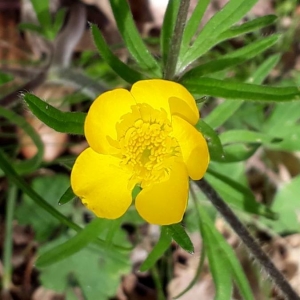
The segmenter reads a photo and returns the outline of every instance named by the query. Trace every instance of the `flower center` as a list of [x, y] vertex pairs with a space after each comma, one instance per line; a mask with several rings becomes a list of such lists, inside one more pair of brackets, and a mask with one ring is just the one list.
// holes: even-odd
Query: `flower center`
[[[165, 112], [156, 110], [146, 104], [138, 104], [132, 108], [133, 112], [134, 113], [124, 116], [122, 122], [119, 124], [121, 129], [125, 125], [128, 130], [123, 130], [124, 134], [118, 139], [122, 162], [121, 164], [129, 168], [133, 174], [132, 181], [141, 185], [142, 188], [163, 181], [169, 177], [169, 170], [166, 161], [169, 157], [181, 155], [180, 148], [176, 139], [170, 135], [172, 128]], [[131, 126], [127, 125], [131, 122]]]

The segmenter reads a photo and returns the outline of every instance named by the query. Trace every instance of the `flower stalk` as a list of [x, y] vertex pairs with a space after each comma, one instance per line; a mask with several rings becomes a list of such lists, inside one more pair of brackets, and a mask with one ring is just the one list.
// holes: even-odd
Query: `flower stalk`
[[190, 2], [190, 0], [182, 0], [180, 3], [177, 19], [172, 37], [170, 43], [170, 50], [168, 54], [164, 75], [164, 79], [171, 80], [173, 80], [175, 76], [176, 71], [176, 67], [180, 50], [181, 43], [184, 30], [187, 18], [188, 11]]
[[206, 196], [212, 203], [230, 225], [243, 242], [253, 256], [259, 263], [263, 267], [265, 271], [270, 277], [275, 284], [279, 291], [289, 300], [295, 300], [300, 299], [296, 292], [294, 290], [283, 275], [275, 266], [268, 256], [261, 248], [258, 243], [257, 243], [243, 224], [236, 216], [227, 204], [223, 200], [218, 194], [212, 186], [204, 179], [196, 181], [195, 182]]

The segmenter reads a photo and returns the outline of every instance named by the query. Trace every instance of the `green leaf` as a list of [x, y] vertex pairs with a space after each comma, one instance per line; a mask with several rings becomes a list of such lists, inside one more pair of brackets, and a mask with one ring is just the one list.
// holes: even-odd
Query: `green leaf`
[[[35, 239], [40, 243], [44, 243], [52, 237], [58, 232], [62, 230], [61, 222], [55, 218], [50, 217], [48, 212], [35, 203], [28, 195], [24, 194], [20, 203], [17, 207], [15, 213], [19, 223], [23, 225], [30, 225], [33, 229], [35, 233]], [[60, 213], [70, 216], [72, 213], [73, 207], [69, 205], [59, 208], [57, 202], [60, 196], [66, 189], [69, 184], [69, 176], [59, 174], [54, 175], [40, 176], [33, 179], [30, 183], [31, 188], [47, 202], [51, 206], [58, 209]]]
[[12, 80], [13, 78], [14, 77], [9, 74], [7, 74], [0, 72], [0, 87], [3, 83], [4, 84]]
[[158, 241], [146, 259], [142, 264], [140, 267], [140, 271], [142, 272], [146, 271], [155, 265], [155, 264], [158, 260], [170, 246], [171, 242], [172, 242], [172, 238], [168, 229], [166, 226], [162, 226], [161, 229], [161, 233], [160, 237]]
[[84, 123], [86, 115], [85, 113], [77, 112], [63, 112], [59, 110], [32, 94], [26, 93], [23, 98], [27, 104], [34, 115], [47, 125], [57, 131], [71, 134], [75, 134], [84, 135]]
[[[65, 294], [67, 290], [74, 290], [74, 285], [79, 288], [86, 299], [112, 299], [116, 294], [118, 286], [119, 287], [122, 276], [129, 273], [131, 268], [130, 261], [127, 254], [119, 253], [119, 259], [111, 259], [107, 257], [106, 253], [100, 253], [95, 249], [91, 249], [91, 245], [60, 262], [41, 269], [39, 278], [43, 287], [47, 289], [53, 290], [59, 293]], [[67, 237], [62, 237], [46, 244], [39, 248], [39, 254], [42, 254], [55, 247], [67, 241]], [[125, 242], [125, 237], [123, 239]]]
[[24, 31], [30, 31], [42, 36], [44, 33], [44, 31], [42, 27], [38, 25], [30, 23], [20, 23], [18, 26], [19, 30]]
[[247, 130], [229, 130], [224, 132], [219, 136], [221, 141], [224, 146], [224, 144], [239, 143], [256, 143], [260, 144], [277, 143], [283, 140], [281, 139], [283, 138], [274, 138], [274, 136], [272, 136], [259, 132]]
[[252, 156], [260, 146], [260, 143], [253, 143], [251, 144], [233, 144], [227, 145], [223, 147], [224, 155], [224, 156], [221, 160], [215, 159], [215, 161], [226, 163], [237, 162], [246, 160]]
[[[36, 170], [40, 165], [43, 159], [44, 147], [43, 143], [39, 135], [29, 123], [21, 116], [17, 114], [11, 110], [6, 109], [0, 106], [0, 116], [2, 116], [14, 123], [20, 128], [22, 128], [26, 134], [28, 134], [36, 146], [37, 148], [37, 153], [31, 158], [24, 161], [16, 162], [12, 163], [13, 166], [19, 174], [27, 174], [32, 172]], [[0, 176], [2, 176], [4, 170], [0, 171]]]
[[278, 143], [274, 144], [269, 144], [268, 147], [269, 148], [276, 151], [277, 150], [294, 152], [296, 151], [300, 151], [300, 128], [298, 123], [297, 125], [293, 126], [285, 127], [285, 132], [284, 134], [281, 129], [281, 132], [277, 134], [281, 137], [282, 141]]
[[[205, 118], [205, 122], [213, 128], [218, 128], [228, 120], [241, 106], [244, 103], [230, 100], [226, 100], [219, 105]], [[262, 83], [269, 73], [275, 66], [278, 62], [280, 58], [280, 55], [273, 55], [266, 60], [255, 72], [252, 77], [248, 79], [248, 82], [258, 84]]]
[[188, 235], [185, 230], [181, 224], [175, 224], [171, 225], [166, 226], [169, 230], [173, 239], [177, 242], [178, 245], [186, 251], [190, 253], [194, 253], [194, 247]]
[[64, 193], [59, 200], [58, 205], [62, 205], [67, 203], [74, 199], [76, 196], [73, 191], [71, 187], [71, 185]]
[[[220, 234], [216, 234], [212, 222], [208, 223], [204, 220], [200, 220], [200, 225], [201, 233], [205, 250], [206, 251], [209, 263], [209, 268], [212, 274], [216, 290], [214, 299], [216, 300], [231, 299], [233, 288], [232, 277], [230, 267], [225, 253], [222, 247], [222, 239], [224, 239]], [[202, 218], [203, 213], [200, 217]]]
[[183, 80], [182, 84], [192, 93], [199, 95], [207, 95], [229, 99], [236, 100], [264, 101], [268, 102], [271, 101], [276, 102], [298, 100], [300, 99], [300, 92], [298, 88], [293, 86], [289, 87], [275, 87], [259, 85], [244, 83], [233, 82], [228, 80], [221, 80], [210, 78], [201, 77], [196, 79], [195, 78], [191, 79]]
[[195, 126], [197, 130], [201, 132], [207, 141], [211, 160], [222, 161], [224, 158], [224, 153], [222, 145], [218, 135], [212, 128], [201, 119], [200, 118], [198, 122]]
[[187, 22], [186, 26], [185, 26], [183, 35], [182, 40], [182, 48], [181, 52], [184, 53], [185, 49], [187, 49], [193, 37], [196, 33], [199, 28], [200, 23], [210, 1], [211, 0], [198, 0], [196, 7], [195, 7], [191, 16]]
[[91, 29], [94, 41], [97, 48], [99, 52], [102, 57], [111, 68], [123, 79], [128, 82], [132, 84], [135, 82], [143, 79], [143, 76], [139, 73], [124, 63], [116, 56], [115, 56], [109, 48], [104, 39], [102, 34], [98, 28], [97, 25], [91, 24]]
[[38, 0], [31, 0], [33, 7], [39, 22], [43, 28], [50, 28], [51, 22], [51, 18], [49, 8], [49, 0], [42, 0], [44, 1]]
[[110, 0], [111, 7], [118, 27], [120, 33], [128, 50], [132, 56], [136, 61], [141, 69], [148, 72], [149, 77], [161, 78], [162, 75], [160, 66], [151, 54], [145, 45], [134, 23], [132, 15], [127, 1], [121, 0]]
[[278, 103], [274, 105], [272, 110], [268, 117], [264, 122], [262, 126], [262, 131], [267, 134], [271, 135], [275, 133], [277, 137], [282, 138], [282, 142], [280, 143], [269, 145], [269, 147], [276, 150], [291, 151], [300, 151], [300, 136], [299, 119], [300, 121], [299, 112], [299, 107], [300, 107], [298, 102], [292, 102], [290, 103]]
[[105, 228], [106, 224], [103, 219], [96, 218], [91, 221], [88, 225], [73, 237], [64, 243], [44, 253], [43, 255], [39, 256], [36, 262], [36, 266], [40, 268], [45, 267], [54, 263], [56, 263], [76, 253], [87, 246], [90, 243], [96, 239], [104, 228]]
[[221, 59], [217, 59], [201, 65], [192, 69], [183, 76], [181, 80], [183, 80], [194, 77], [198, 78], [209, 74], [221, 71], [226, 69], [240, 64], [256, 56], [267, 49], [274, 45], [278, 41], [279, 35], [275, 35], [256, 41], [244, 47], [225, 55]]
[[249, 213], [264, 216], [271, 219], [276, 219], [277, 215], [273, 212], [267, 207], [257, 202], [253, 194], [250, 189], [235, 180], [216, 171], [210, 166], [205, 176], [207, 180], [216, 190], [225, 201], [231, 206], [236, 209]]
[[261, 17], [260, 17], [250, 21], [246, 22], [241, 25], [234, 26], [227, 30], [221, 33], [218, 37], [218, 42], [233, 38], [237, 36], [257, 30], [270, 25], [274, 23], [277, 19], [277, 16], [273, 15], [269, 15]]
[[280, 187], [280, 190], [276, 194], [274, 200], [273, 198], [272, 210], [278, 214], [278, 219], [275, 221], [265, 220], [264, 222], [269, 226], [275, 231], [280, 234], [296, 232], [298, 233], [300, 230], [299, 215], [300, 205], [299, 198], [300, 176], [297, 176], [287, 183]]
[[[203, 208], [198, 208], [201, 233], [204, 241], [204, 246], [206, 250], [209, 261], [209, 265], [215, 282], [217, 295], [220, 300], [227, 299], [231, 299], [231, 296], [227, 297], [223, 297], [222, 291], [223, 292], [229, 293], [228, 289], [232, 287], [231, 279], [233, 278], [238, 288], [243, 299], [248, 300], [254, 300], [249, 283], [233, 249], [228, 244], [224, 239], [224, 238], [216, 229], [212, 221]], [[230, 280], [224, 278], [225, 274]]]
[[[20, 189], [32, 199], [35, 203], [46, 211], [55, 218], [70, 228], [78, 232], [83, 229], [82, 228], [70, 220], [65, 216], [46, 202], [43, 198], [32, 189], [23, 178], [18, 175], [15, 170], [11, 167], [11, 163], [7, 160], [3, 154], [3, 152], [0, 148], [0, 167], [11, 181]], [[99, 251], [107, 246], [103, 240], [98, 239], [96, 243], [99, 247]], [[119, 246], [113, 245], [113, 249], [127, 250], [129, 249]], [[114, 252], [109, 252], [112, 254]]]
[[265, 132], [270, 134], [275, 133], [283, 137], [293, 127], [298, 124], [300, 118], [299, 114], [299, 110], [300, 104], [297, 102], [292, 102], [290, 103], [277, 103], [273, 108], [268, 118], [264, 122], [262, 130]]
[[250, 83], [257, 84], [261, 84], [266, 78], [271, 71], [278, 63], [281, 57], [281, 54], [274, 54], [265, 60], [255, 71], [252, 76], [248, 78], [247, 82]]
[[52, 26], [52, 30], [54, 37], [55, 37], [62, 27], [64, 23], [66, 15], [66, 8], [60, 8], [57, 12], [54, 17], [53, 25]]
[[174, 1], [169, 1], [168, 4], [165, 14], [160, 36], [160, 43], [162, 59], [164, 65], [166, 64], [168, 53], [169, 55], [169, 50], [171, 38], [174, 31], [176, 21], [180, 3], [180, 0], [172, 0]]
[[200, 33], [191, 47], [188, 51], [182, 52], [180, 54], [178, 69], [179, 73], [188, 65], [194, 61], [205, 53], [215, 45], [218, 41], [218, 36], [237, 22], [253, 7], [257, 0], [239, 1], [241, 0], [231, 0], [218, 12], [209, 20]]

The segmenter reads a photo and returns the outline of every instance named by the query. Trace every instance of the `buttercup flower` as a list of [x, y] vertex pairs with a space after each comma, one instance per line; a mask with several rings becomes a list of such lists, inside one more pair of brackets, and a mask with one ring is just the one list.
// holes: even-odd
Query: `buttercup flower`
[[115, 219], [123, 215], [132, 203], [132, 191], [137, 184], [141, 189], [135, 200], [135, 205], [138, 212], [147, 222], [154, 224], [165, 225], [181, 222], [187, 204], [189, 185], [189, 177], [195, 180], [202, 178], [207, 169], [209, 161], [209, 154], [206, 141], [200, 132], [196, 130], [194, 126], [199, 119], [199, 113], [193, 97], [184, 87], [177, 83], [164, 80], [155, 79], [140, 81], [134, 84], [130, 91], [123, 89], [117, 89], [103, 93], [92, 104], [85, 120], [85, 135], [90, 147], [83, 151], [76, 160], [71, 175], [71, 185], [74, 192], [82, 201], [84, 205], [100, 218]]

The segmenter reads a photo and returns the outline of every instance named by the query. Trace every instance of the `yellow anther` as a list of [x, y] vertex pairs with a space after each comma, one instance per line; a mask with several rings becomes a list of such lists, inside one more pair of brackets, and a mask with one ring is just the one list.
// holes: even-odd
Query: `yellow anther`
[[[164, 165], [164, 160], [173, 156], [180, 155], [178, 143], [174, 137], [170, 136], [172, 130], [166, 114], [164, 111], [159, 111], [152, 108], [146, 104], [138, 104], [132, 108], [133, 112], [139, 110], [141, 118], [133, 121], [132, 126], [128, 128], [124, 135], [119, 138], [119, 146], [121, 150], [121, 154], [123, 158], [122, 165], [127, 165], [133, 172], [135, 180], [140, 183], [142, 187], [145, 187], [162, 180], [168, 175], [168, 171]], [[124, 115], [124, 123], [126, 117]]]

